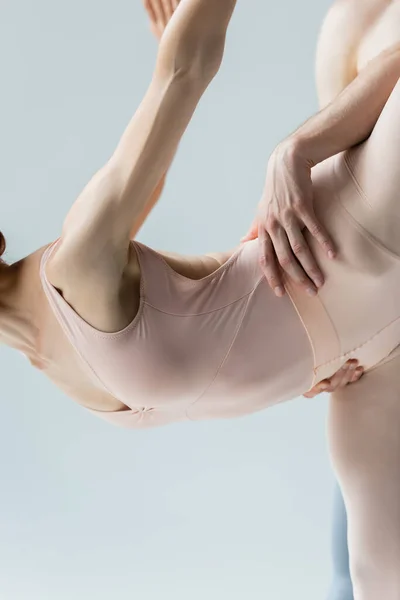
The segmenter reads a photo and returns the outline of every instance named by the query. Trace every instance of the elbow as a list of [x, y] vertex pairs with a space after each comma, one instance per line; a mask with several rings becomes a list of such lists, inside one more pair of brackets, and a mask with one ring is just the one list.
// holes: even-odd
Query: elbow
[[182, 55], [181, 57], [177, 57], [177, 65], [181, 72], [185, 72], [190, 77], [208, 84], [217, 74], [221, 66], [224, 52], [225, 40], [225, 35], [217, 34], [211, 36], [207, 36], [189, 56]]
[[178, 77], [190, 81], [203, 87], [207, 86], [217, 74], [222, 63], [225, 44], [225, 35], [219, 32], [214, 34], [210, 34], [204, 37], [194, 36], [181, 40], [175, 49], [173, 53], [165, 51], [164, 53], [161, 46], [156, 71], [169, 79]]

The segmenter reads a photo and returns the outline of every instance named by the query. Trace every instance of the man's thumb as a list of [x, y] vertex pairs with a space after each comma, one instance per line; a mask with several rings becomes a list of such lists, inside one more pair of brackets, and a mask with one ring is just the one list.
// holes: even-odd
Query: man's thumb
[[257, 238], [258, 236], [258, 224], [254, 222], [246, 235], [242, 237], [240, 241], [243, 242], [250, 241]]

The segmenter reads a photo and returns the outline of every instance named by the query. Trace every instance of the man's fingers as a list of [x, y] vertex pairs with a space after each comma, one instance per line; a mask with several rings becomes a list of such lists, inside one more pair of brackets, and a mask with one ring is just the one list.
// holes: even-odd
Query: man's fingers
[[292, 250], [285, 230], [278, 221], [271, 221], [268, 233], [271, 238], [278, 262], [282, 268], [294, 282], [305, 290], [310, 296], [315, 296], [317, 292], [314, 285], [298, 262]]
[[331, 393], [341, 387], [344, 387], [349, 384], [354, 383], [362, 376], [364, 371], [363, 367], [359, 366], [357, 359], [350, 359], [331, 377], [323, 380], [302, 396], [308, 398], [313, 398], [323, 392]]
[[343, 387], [349, 383], [350, 383], [353, 377], [355, 369], [357, 365], [357, 361], [349, 361], [344, 364], [340, 370], [332, 376], [330, 381], [330, 385], [327, 391], [330, 392], [334, 391], [340, 387]]
[[331, 382], [329, 388], [325, 391], [332, 392], [341, 387], [344, 387], [349, 384], [354, 383], [361, 377], [364, 371], [363, 367], [358, 366], [358, 361], [355, 359], [351, 359], [344, 365], [343, 365], [342, 369], [331, 378]]
[[329, 258], [334, 258], [336, 254], [335, 248], [333, 242], [328, 233], [323, 226], [317, 219], [313, 213], [310, 214], [309, 210], [303, 210], [299, 215], [304, 224], [313, 236], [319, 243], [327, 254]]
[[258, 236], [258, 232], [253, 230], [252, 230], [243, 237], [242, 237], [240, 241], [243, 243], [244, 242], [250, 241], [256, 239]]
[[277, 262], [273, 245], [270, 237], [262, 225], [258, 230], [259, 244], [259, 262], [262, 270], [271, 288], [278, 297], [282, 297], [285, 292], [280, 271]]
[[302, 395], [305, 397], [308, 398], [313, 398], [318, 395], [327, 390], [330, 384], [328, 379], [325, 379], [320, 382], [310, 390]]
[[353, 376], [351, 380], [351, 383], [353, 383], [359, 379], [363, 375], [364, 371], [363, 367], [357, 367], [354, 372]]
[[257, 220], [252, 223], [252, 224], [247, 234], [241, 238], [241, 242], [249, 241], [257, 238], [258, 236], [258, 222]]
[[322, 286], [324, 282], [323, 275], [316, 262], [305, 239], [298, 223], [296, 219], [293, 216], [288, 223], [284, 223], [284, 225], [293, 253], [297, 260], [303, 268], [307, 276], [313, 281], [314, 285], [318, 288]]

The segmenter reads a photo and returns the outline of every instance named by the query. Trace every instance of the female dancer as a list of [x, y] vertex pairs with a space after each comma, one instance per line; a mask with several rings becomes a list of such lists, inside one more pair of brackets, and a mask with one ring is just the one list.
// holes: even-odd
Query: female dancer
[[[400, 342], [398, 275], [400, 270], [395, 232], [390, 228], [396, 217], [396, 170], [389, 158], [395, 156], [396, 104], [400, 89], [396, 84], [400, 71], [399, 53], [388, 53], [375, 60], [330, 108], [312, 119], [293, 136], [290, 155], [316, 163], [330, 157], [313, 170], [315, 214], [335, 246], [338, 260], [330, 260], [310, 234], [305, 236], [327, 280], [317, 296], [308, 296], [287, 277], [284, 281], [288, 294], [279, 299], [272, 293], [259, 267], [257, 240], [241, 244], [233, 253], [207, 257], [192, 264], [187, 260], [162, 254], [132, 240], [151, 206], [152, 196], [169, 166], [178, 143], [204, 91], [217, 72], [222, 59], [226, 30], [235, 5], [235, 0], [182, 0], [168, 25], [161, 40], [154, 77], [142, 103], [109, 160], [85, 188], [66, 217], [60, 239], [1, 272], [1, 334], [4, 342], [25, 352], [38, 367], [96, 415], [129, 428], [156, 425], [176, 421], [242, 415], [299, 395], [326, 377], [332, 376], [348, 358], [358, 358], [370, 373], [344, 391], [355, 389], [354, 404], [359, 411], [358, 392], [365, 381], [374, 389], [376, 372], [394, 386], [387, 359]], [[362, 456], [362, 440], [345, 437], [342, 419], [343, 401], [332, 417], [332, 446], [354, 533], [352, 560], [362, 566], [360, 549], [371, 529], [359, 516], [369, 516], [377, 476], [376, 461], [369, 459], [364, 493], [358, 495], [352, 468]], [[358, 573], [359, 599], [376, 597], [377, 584], [386, 584], [384, 598], [394, 598], [396, 531], [391, 531], [390, 559], [384, 581], [378, 580], [380, 569]], [[375, 155], [385, 142], [387, 160], [382, 166]], [[368, 431], [368, 414], [361, 433], [376, 441], [376, 431]], [[392, 518], [392, 489], [387, 485], [387, 512]], [[336, 155], [366, 138], [375, 128], [368, 141], [347, 153]], [[370, 544], [368, 558], [383, 539], [377, 536]], [[386, 415], [392, 427], [396, 419], [388, 404]], [[373, 184], [379, 176], [379, 190]]]
[[[228, 305], [240, 313], [246, 294], [240, 299], [241, 291], [250, 292], [260, 275], [254, 258], [255, 244], [243, 244], [231, 258], [228, 252], [191, 259], [156, 253], [131, 240], [159, 195], [165, 173], [181, 136], [200, 97], [217, 70], [222, 57], [226, 28], [235, 2], [225, 0], [214, 7], [210, 0], [187, 0], [180, 4], [161, 42], [154, 78], [143, 102], [109, 161], [95, 176], [82, 193], [66, 218], [61, 238], [12, 265], [2, 264], [0, 275], [0, 334], [3, 342], [23, 352], [31, 362], [74, 399], [97, 415], [126, 426], [146, 426], [181, 419], [242, 414], [260, 409], [276, 398], [277, 372], [269, 379], [263, 355], [252, 358], [249, 390], [247, 380], [238, 381], [235, 392], [221, 391], [216, 404], [204, 397], [198, 404], [191, 399], [201, 393], [232, 342], [231, 326], [237, 327], [237, 313], [222, 314], [225, 302], [216, 292], [238, 301]], [[203, 321], [201, 335], [186, 328], [200, 325], [200, 319], [178, 321], [181, 340], [197, 339], [197, 346], [189, 350], [177, 345], [179, 338], [175, 320], [158, 329], [156, 348], [150, 349], [153, 334], [142, 318], [152, 304], [157, 307], [161, 289], [171, 290], [177, 286], [176, 297], [165, 298], [164, 312], [170, 301], [193, 303], [188, 310], [193, 313], [205, 292], [210, 298], [212, 316], [228, 326], [219, 339], [209, 315]], [[290, 301], [280, 304], [283, 322], [296, 328], [299, 334], [297, 380], [282, 398], [292, 396], [308, 388], [312, 369], [312, 356], [309, 341]], [[133, 363], [127, 350], [124, 357], [124, 344], [132, 333], [142, 338], [142, 350]], [[268, 293], [260, 284], [257, 298], [264, 310], [271, 303], [262, 297]], [[230, 289], [228, 273], [236, 282], [242, 280], [242, 290]], [[177, 344], [161, 354], [158, 350], [169, 338]], [[111, 348], [103, 349], [104, 343], [115, 349], [115, 359], [109, 360]], [[119, 242], [124, 229], [128, 229], [127, 242]], [[149, 261], [151, 274], [146, 277], [144, 263]], [[97, 366], [92, 364], [91, 352], [97, 353]], [[274, 333], [264, 318], [265, 333]], [[156, 298], [150, 299], [152, 284], [156, 289]], [[236, 347], [229, 357], [240, 359]], [[265, 385], [268, 380], [271, 386], [271, 395]], [[207, 347], [213, 348], [208, 354], [202, 351]], [[185, 314], [177, 304], [178, 315]], [[143, 278], [138, 259], [143, 263]], [[120, 365], [113, 374], [108, 371]], [[253, 332], [247, 326], [247, 336]], [[268, 320], [276, 322], [276, 315]]]

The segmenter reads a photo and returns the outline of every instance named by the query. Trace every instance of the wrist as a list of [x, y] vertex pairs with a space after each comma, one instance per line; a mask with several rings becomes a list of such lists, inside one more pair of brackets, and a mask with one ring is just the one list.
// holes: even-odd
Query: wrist
[[311, 169], [317, 162], [312, 151], [312, 145], [309, 140], [305, 136], [299, 135], [296, 133], [292, 134], [278, 145], [275, 151], [278, 156], [293, 164], [294, 163], [301, 162]]
[[324, 159], [323, 149], [321, 146], [321, 140], [314, 136], [299, 131], [292, 134], [290, 137], [291, 152], [299, 159], [307, 163], [310, 168], [312, 168]]

